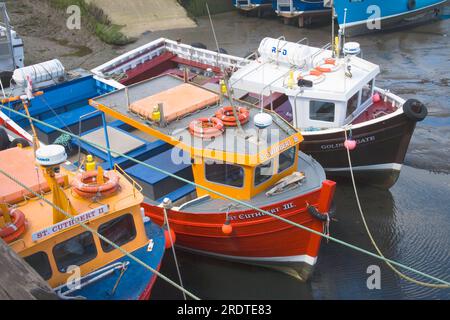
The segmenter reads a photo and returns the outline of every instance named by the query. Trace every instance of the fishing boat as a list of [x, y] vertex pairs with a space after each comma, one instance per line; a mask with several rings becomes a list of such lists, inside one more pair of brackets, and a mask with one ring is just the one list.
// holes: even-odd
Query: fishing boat
[[[357, 144], [351, 153], [353, 169], [358, 182], [388, 188], [394, 184], [398, 178], [416, 123], [427, 115], [426, 107], [414, 98], [406, 101], [389, 90], [377, 87], [375, 81], [381, 67], [351, 53], [360, 54], [361, 50], [358, 44], [347, 44], [347, 53], [341, 48], [337, 58], [336, 45], [329, 44], [321, 48], [309, 46], [307, 37], [294, 43], [280, 39], [266, 39], [262, 41], [257, 51], [245, 58], [222, 54], [161, 38], [126, 53], [92, 70], [97, 76], [128, 85], [162, 74], [169, 74], [182, 78], [186, 70], [191, 81], [219, 91], [219, 80], [224, 70], [232, 75], [231, 85], [234, 91], [234, 97], [252, 104], [273, 110], [300, 130], [305, 140], [300, 147], [302, 151], [313, 156], [325, 168], [327, 175], [335, 179], [349, 178], [349, 167], [345, 145], [345, 131]], [[309, 82], [304, 80], [313, 80], [312, 87], [305, 87]], [[300, 76], [303, 80], [297, 85]]]
[[442, 11], [443, 6], [447, 5], [447, 0], [405, 0], [387, 1], [381, 0], [359, 1], [334, 0], [334, 6], [338, 22], [341, 29], [345, 29], [346, 36], [350, 36], [379, 31], [383, 31], [395, 28], [410, 26], [425, 22], [432, 21], [438, 18]]
[[16, 68], [20, 68], [24, 66], [24, 45], [22, 40], [17, 33], [10, 25], [9, 17], [7, 13], [6, 4], [2, 2], [0, 5], [1, 16], [0, 29], [0, 79], [3, 87], [8, 87], [13, 72]]
[[272, 0], [272, 6], [277, 15], [283, 18], [285, 23], [289, 23], [290, 20], [297, 19], [299, 27], [303, 27], [307, 24], [310, 24], [312, 17], [317, 16], [329, 15], [331, 12], [329, 7], [324, 6], [324, 0]]
[[[92, 162], [87, 162], [84, 171], [67, 161], [67, 155], [64, 148], [58, 145], [41, 146], [35, 138], [33, 147], [18, 146], [0, 151], [0, 168], [2, 172], [0, 176], [0, 236], [6, 242], [47, 281], [61, 299], [97, 299], [104, 300], [139, 299], [148, 299], [157, 275], [123, 253], [129, 253], [155, 270], [159, 269], [165, 249], [166, 242], [164, 230], [144, 216], [143, 197], [140, 186], [123, 172], [118, 165], [112, 170], [106, 171]], [[89, 229], [84, 228], [79, 222], [87, 223]], [[64, 210], [65, 215], [58, 208]]]
[[272, 10], [272, 0], [233, 0], [233, 5], [239, 10], [247, 13], [249, 12], [256, 11], [259, 18], [260, 17], [261, 17], [264, 11], [268, 9]]
[[[360, 58], [361, 49], [357, 42], [348, 42], [341, 46], [342, 38], [337, 38], [335, 46], [329, 45], [319, 48], [300, 43], [289, 42], [281, 39], [266, 38], [262, 41], [258, 50], [260, 57], [234, 73], [231, 78], [231, 86], [246, 91], [260, 94], [260, 101], [264, 100], [264, 95], [272, 96], [272, 92], [284, 93], [288, 99], [291, 108], [280, 110], [300, 130], [305, 139], [302, 150], [318, 160], [332, 176], [348, 177], [349, 166], [353, 165], [353, 170], [360, 181], [385, 187], [390, 187], [396, 182], [417, 122], [423, 120], [427, 114], [427, 108], [414, 98], [406, 101], [393, 93], [375, 86], [375, 80], [380, 71], [379, 66]], [[352, 164], [348, 160], [347, 149], [352, 150]]]
[[[164, 163], [154, 164], [140, 163], [127, 172], [146, 188], [151, 188], [154, 178], [174, 166], [189, 165], [196, 187], [191, 193], [175, 202], [168, 195], [161, 203], [150, 198], [145, 206], [146, 214], [162, 226], [166, 218], [176, 235], [178, 247], [202, 254], [234, 261], [271, 267], [283, 270], [303, 280], [308, 280], [317, 260], [322, 234], [329, 221], [328, 215], [336, 184], [326, 179], [324, 171], [318, 162], [298, 150], [303, 138], [299, 133], [275, 113], [232, 99], [189, 81], [187, 74], [184, 79], [165, 74], [92, 99], [90, 103], [109, 117], [113, 117], [142, 132], [174, 146]], [[277, 219], [282, 217], [318, 232], [314, 234]], [[222, 82], [222, 92], [227, 87]], [[152, 192], [145, 192], [149, 197]]]

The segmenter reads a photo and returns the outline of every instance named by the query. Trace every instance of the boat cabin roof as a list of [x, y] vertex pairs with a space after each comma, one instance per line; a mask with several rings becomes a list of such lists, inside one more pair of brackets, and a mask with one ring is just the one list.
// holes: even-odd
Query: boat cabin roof
[[[342, 57], [336, 60], [338, 66], [337, 70], [323, 73], [324, 79], [310, 87], [299, 87], [296, 80], [294, 85], [289, 89], [287, 79], [291, 70], [294, 72], [294, 79], [307, 74], [316, 67], [324, 64], [325, 60], [332, 57], [332, 51], [297, 43], [287, 42], [281, 42], [276, 51], [275, 44], [272, 52], [263, 46], [264, 40], [258, 50], [261, 56], [257, 59], [242, 67], [233, 74], [230, 80], [230, 87], [268, 96], [273, 92], [280, 92], [290, 96], [337, 101], [345, 101], [349, 99], [380, 72], [379, 66], [356, 56]], [[346, 76], [347, 69], [346, 65], [350, 67], [351, 77]], [[269, 39], [272, 43], [277, 44], [277, 39]]]
[[[189, 128], [191, 122], [200, 118], [207, 118], [214, 117], [216, 111], [225, 106], [230, 106], [230, 100], [226, 97], [221, 98], [218, 94], [208, 89], [208, 86], [201, 86], [191, 83], [185, 83], [182, 79], [169, 75], [162, 75], [101, 96], [91, 100], [90, 104], [104, 112], [108, 115], [118, 119], [146, 133], [173, 145], [189, 153], [191, 158], [207, 158], [247, 165], [257, 165], [277, 155], [302, 141], [301, 134], [277, 114], [269, 111], [264, 111], [272, 116], [273, 121], [267, 129], [259, 132], [253, 121], [253, 117], [262, 110], [239, 100], [233, 100], [235, 106], [243, 106], [249, 109], [250, 117], [248, 122], [242, 126], [244, 133], [240, 132], [234, 127], [227, 127], [223, 134], [209, 140], [194, 136], [190, 133]], [[159, 102], [162, 107], [161, 119], [167, 120], [165, 124], [161, 124], [151, 121], [151, 113]]]
[[[0, 198], [2, 203], [14, 204], [19, 210], [23, 212], [27, 221], [27, 228], [21, 238], [12, 244], [15, 250], [19, 252], [27, 250], [39, 245], [40, 241], [51, 240], [55, 236], [59, 236], [62, 230], [67, 230], [80, 226], [69, 222], [70, 218], [54, 225], [53, 218], [53, 207], [33, 196], [30, 196], [26, 190], [4, 175], [0, 175]], [[65, 193], [78, 215], [91, 222], [97, 220], [106, 220], [108, 216], [141, 204], [143, 200], [142, 194], [135, 189], [134, 185], [122, 176], [119, 181], [120, 187], [116, 194], [103, 199], [98, 204], [90, 199], [81, 198], [72, 191], [69, 183], [77, 172], [75, 167], [69, 163], [61, 165], [59, 176]], [[22, 148], [17, 147], [0, 152], [0, 168], [36, 192], [41, 192], [46, 199], [52, 202], [52, 195], [42, 174], [42, 169], [36, 167], [32, 147]], [[9, 203], [11, 199], [15, 200]]]

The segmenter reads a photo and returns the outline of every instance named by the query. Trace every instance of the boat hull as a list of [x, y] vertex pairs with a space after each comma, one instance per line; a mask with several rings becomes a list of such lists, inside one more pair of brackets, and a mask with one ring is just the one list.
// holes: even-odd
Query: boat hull
[[[206, 213], [197, 213], [171, 210], [167, 210], [170, 226], [176, 233], [176, 245], [184, 249], [218, 258], [249, 264], [258, 265], [282, 270], [304, 281], [308, 280], [316, 262], [320, 246], [321, 236], [295, 226], [255, 210], [238, 211], [228, 213], [233, 232], [229, 235], [222, 233], [222, 226], [226, 220], [226, 212]], [[307, 194], [279, 203], [274, 203], [261, 209], [272, 213], [318, 232], [323, 233], [324, 222], [314, 217], [307, 211], [306, 203], [316, 205], [319, 211], [324, 213], [329, 211], [335, 188], [335, 182], [326, 180], [319, 189]], [[146, 215], [158, 224], [163, 225], [164, 217], [164, 210], [157, 205], [145, 204]]]
[[[357, 142], [356, 148], [351, 151], [351, 156], [353, 171], [358, 182], [369, 184], [385, 188], [391, 187], [397, 180], [412, 136], [417, 122], [409, 119], [402, 111], [381, 121], [372, 121], [365, 124], [355, 126], [352, 130], [353, 137]], [[324, 167], [328, 177], [348, 179], [350, 175], [347, 151], [344, 146], [345, 137], [344, 130], [334, 130], [329, 133], [315, 133], [306, 132], [302, 133], [305, 139], [301, 146], [302, 151], [312, 156]]]
[[[347, 7], [347, 13], [345, 31], [346, 36], [354, 36], [373, 32], [390, 30], [405, 27], [409, 27], [432, 21], [438, 18], [441, 12], [441, 8], [445, 5], [446, 1], [440, 0], [426, 0], [416, 1], [416, 5], [411, 9], [407, 8], [410, 1], [406, 0], [392, 1], [373, 0], [369, 2], [360, 2], [348, 3], [348, 1], [335, 1], [335, 7], [340, 27], [342, 28], [344, 24], [344, 11]], [[380, 17], [376, 18], [372, 15], [376, 14], [372, 6], [378, 6], [380, 9]], [[380, 28], [375, 28], [375, 22], [379, 22]]]

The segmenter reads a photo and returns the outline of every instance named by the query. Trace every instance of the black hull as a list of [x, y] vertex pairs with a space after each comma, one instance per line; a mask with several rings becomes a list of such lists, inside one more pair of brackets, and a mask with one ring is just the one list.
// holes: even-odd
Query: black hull
[[[364, 125], [352, 129], [353, 139], [357, 141], [357, 147], [351, 152], [352, 166], [354, 170], [356, 180], [361, 183], [387, 188], [391, 187], [397, 180], [413, 133], [417, 122], [409, 120], [403, 113], [396, 116], [372, 124]], [[312, 134], [304, 133], [304, 141], [301, 145], [301, 150], [315, 158], [325, 169], [327, 176], [335, 180], [349, 179], [350, 175], [347, 154], [344, 144], [345, 138], [343, 129], [337, 132], [320, 134]]]
[[349, 37], [378, 32], [398, 30], [404, 28], [417, 26], [425, 23], [429, 23], [438, 20], [439, 16], [442, 12], [443, 4], [437, 4], [427, 8], [409, 13], [407, 12], [401, 15], [390, 18], [385, 18], [381, 20], [381, 29], [368, 29], [365, 21], [360, 24], [350, 26], [346, 26], [345, 34]]

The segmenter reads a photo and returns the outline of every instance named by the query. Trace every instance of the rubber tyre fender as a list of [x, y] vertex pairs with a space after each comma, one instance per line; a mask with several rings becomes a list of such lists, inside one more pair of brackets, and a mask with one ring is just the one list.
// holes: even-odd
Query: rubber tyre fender
[[7, 133], [5, 129], [4, 128], [0, 128], [0, 151], [8, 148], [10, 144], [10, 141]]
[[195, 48], [205, 49], [206, 51], [207, 47], [205, 44], [204, 44], [200, 42], [193, 42], [195, 43], [191, 43], [191, 46]]
[[416, 7], [416, 0], [408, 0], [407, 5], [408, 10], [414, 10]]
[[23, 138], [17, 138], [13, 140], [12, 140], [8, 148], [12, 148], [17, 147], [20, 143], [22, 146], [23, 147], [28, 147], [30, 146], [30, 142], [27, 140]]
[[404, 103], [403, 107], [403, 111], [406, 116], [411, 120], [416, 122], [421, 121], [428, 115], [428, 111], [426, 107], [419, 101], [415, 99], [409, 99]]

